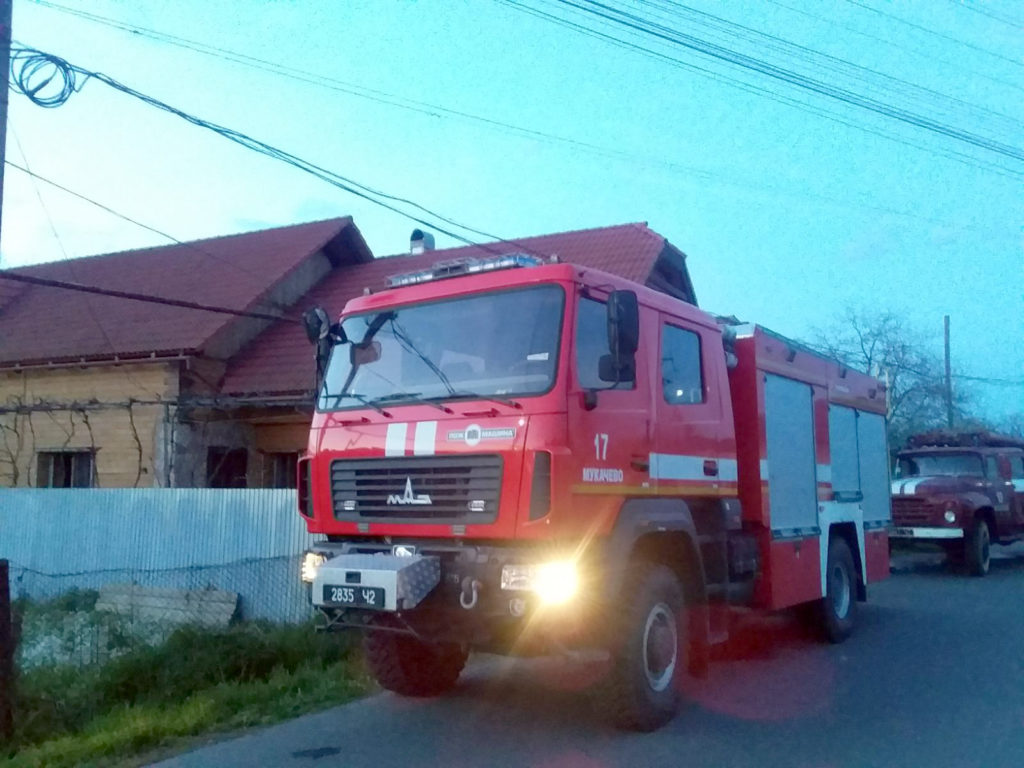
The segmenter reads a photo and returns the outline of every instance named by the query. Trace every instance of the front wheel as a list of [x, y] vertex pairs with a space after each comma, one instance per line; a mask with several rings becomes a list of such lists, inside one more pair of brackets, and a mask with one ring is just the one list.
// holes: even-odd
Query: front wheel
[[845, 539], [838, 537], [830, 540], [826, 569], [826, 592], [819, 604], [820, 622], [826, 639], [832, 643], [841, 643], [849, 637], [854, 627], [856, 604], [856, 575], [853, 558], [848, 544]]
[[984, 519], [978, 519], [968, 533], [964, 543], [965, 549], [965, 558], [968, 571], [971, 575], [980, 577], [988, 574], [990, 567], [990, 556], [991, 536], [988, 524]]
[[687, 626], [684, 595], [680, 582], [672, 570], [662, 565], [637, 563], [624, 584], [622, 611], [617, 620], [612, 650], [612, 666], [604, 683], [599, 689], [601, 704], [617, 726], [633, 730], [653, 731], [672, 719], [679, 707], [679, 685], [687, 666]]
[[369, 631], [363, 640], [365, 658], [370, 672], [377, 682], [384, 688], [404, 696], [417, 697], [428, 697], [440, 695], [454, 687], [468, 658], [468, 652], [461, 646], [452, 643], [428, 644], [414, 637], [383, 631]]

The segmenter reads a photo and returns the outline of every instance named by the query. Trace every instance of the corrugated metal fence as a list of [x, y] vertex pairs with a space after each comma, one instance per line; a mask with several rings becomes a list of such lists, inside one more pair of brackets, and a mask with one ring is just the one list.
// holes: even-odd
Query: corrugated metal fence
[[190, 589], [212, 587], [240, 593], [242, 618], [261, 618], [279, 621], [299, 621], [311, 615], [303, 586], [298, 578], [300, 554], [317, 538], [308, 534], [296, 510], [293, 490], [217, 489], [0, 489], [0, 558], [10, 560], [12, 594], [37, 599], [52, 597], [75, 588], [96, 589], [106, 584], [123, 583]]

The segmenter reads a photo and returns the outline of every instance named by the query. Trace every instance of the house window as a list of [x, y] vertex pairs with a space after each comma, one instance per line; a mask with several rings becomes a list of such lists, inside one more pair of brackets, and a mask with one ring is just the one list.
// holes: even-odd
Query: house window
[[248, 452], [246, 448], [234, 449], [219, 447], [210, 447], [207, 454], [207, 486], [213, 488], [247, 488], [247, 474]]
[[701, 364], [700, 341], [696, 333], [666, 324], [663, 328], [661, 361], [664, 399], [670, 404], [697, 404], [705, 401]]
[[38, 452], [37, 457], [37, 472], [36, 483], [37, 487], [58, 488], [86, 488], [96, 486], [94, 451], [59, 451], [57, 452]]
[[297, 487], [296, 469], [299, 456], [299, 452], [277, 452], [266, 454], [265, 486], [273, 488], [288, 488], [293, 489]]

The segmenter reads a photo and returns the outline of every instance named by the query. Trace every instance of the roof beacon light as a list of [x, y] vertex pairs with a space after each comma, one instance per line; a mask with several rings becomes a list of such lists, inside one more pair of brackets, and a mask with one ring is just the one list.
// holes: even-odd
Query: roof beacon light
[[514, 268], [539, 266], [544, 263], [540, 258], [523, 254], [509, 254], [479, 259], [469, 257], [438, 262], [428, 269], [389, 276], [387, 280], [388, 287], [400, 287], [449, 278], [489, 271]]

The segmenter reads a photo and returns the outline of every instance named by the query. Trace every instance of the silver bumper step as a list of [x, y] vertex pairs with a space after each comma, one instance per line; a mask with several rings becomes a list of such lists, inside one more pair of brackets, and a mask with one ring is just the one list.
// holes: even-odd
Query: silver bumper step
[[312, 586], [312, 603], [320, 607], [354, 607], [388, 611], [408, 610], [420, 603], [440, 583], [440, 559], [435, 556], [399, 556], [388, 554], [343, 554], [327, 560], [319, 567]]

